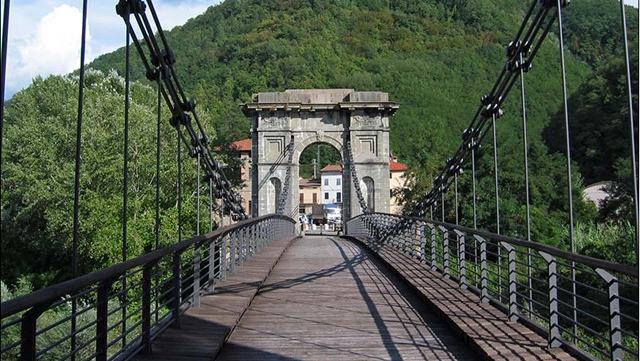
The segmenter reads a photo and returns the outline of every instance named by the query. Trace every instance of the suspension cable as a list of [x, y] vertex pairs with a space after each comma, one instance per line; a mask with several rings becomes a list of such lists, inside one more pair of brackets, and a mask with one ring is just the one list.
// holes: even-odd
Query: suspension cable
[[[352, 181], [361, 209], [363, 213], [370, 213], [370, 210], [368, 206], [367, 202], [364, 198], [360, 185], [354, 162], [354, 159], [351, 144], [351, 140], [347, 138], [346, 142], [347, 154], [348, 152], [349, 165]], [[368, 190], [368, 195], [373, 190]]]
[[278, 204], [276, 210], [276, 214], [284, 214], [288, 197], [288, 192], [290, 187], [291, 177], [291, 171], [293, 160], [294, 138], [292, 135], [290, 141], [285, 150], [284, 154], [288, 154], [288, 158], [284, 184], [278, 200]]
[[[126, 32], [125, 49], [125, 92], [124, 96], [125, 100], [124, 105], [124, 136], [123, 159], [123, 185], [122, 234], [122, 262], [127, 261], [127, 245], [128, 201], [128, 177], [129, 139], [129, 124], [130, 102], [130, 36], [128, 32]], [[129, 21], [128, 17], [124, 21]]]
[[0, 108], [0, 175], [1, 173], [3, 136], [4, 110], [4, 102], [6, 79], [7, 52], [8, 42], [8, 36], [10, 5], [10, 0], [4, 0], [4, 12], [2, 22], [2, 44], [1, 46], [2, 50], [0, 72], [0, 98], [2, 105]]
[[636, 132], [634, 121], [634, 112], [632, 90], [630, 63], [627, 28], [626, 15], [624, 1], [620, 0], [622, 27], [625, 56], [626, 85], [627, 89], [629, 117], [631, 150], [631, 166], [633, 185], [633, 211], [635, 219], [635, 238], [636, 264], [640, 264], [640, 256], [638, 246], [639, 246], [640, 234], [639, 208], [640, 206], [638, 196], [638, 172], [637, 165], [635, 136]]
[[[80, 70], [79, 74], [78, 91], [77, 122], [75, 165], [74, 182], [74, 196], [73, 219], [73, 236], [72, 240], [73, 244], [72, 259], [72, 278], [78, 277], [78, 258], [79, 236], [79, 210], [80, 184], [82, 136], [83, 109], [84, 97], [84, 87], [85, 65], [84, 67], [86, 48], [87, 0], [83, 0], [83, 10], [81, 30]], [[72, 359], [75, 360], [77, 319], [75, 316], [77, 311], [77, 299], [73, 297], [72, 304], [72, 316], [71, 324], [72, 334], [71, 339]], [[3, 50], [3, 57], [7, 52]]]
[[496, 208], [496, 233], [501, 235], [500, 218], [500, 207], [499, 184], [499, 172], [498, 163], [497, 140], [496, 117], [494, 113], [492, 121], [493, 139], [494, 173], [495, 196]]
[[[124, 134], [123, 165], [123, 194], [122, 225], [122, 262], [127, 261], [128, 215], [128, 180], [129, 136], [130, 91], [130, 34], [126, 31], [125, 50], [125, 85]], [[122, 334], [126, 334], [127, 326], [127, 308], [123, 306], [122, 313], [122, 319], [123, 321], [121, 326]], [[127, 290], [126, 277], [122, 278], [123, 290]], [[127, 292], [123, 292], [124, 303], [126, 304], [127, 300]], [[122, 338], [122, 347], [126, 347], [126, 338]], [[129, 16], [124, 20], [129, 22]]]
[[[138, 37], [131, 24], [125, 20], [125, 24], [146, 70], [146, 77], [153, 82], [161, 75], [162, 95], [171, 113], [170, 124], [177, 130], [179, 138], [186, 146], [190, 157], [194, 158], [200, 153], [206, 180], [213, 180], [216, 189], [214, 193], [217, 199], [223, 199], [224, 207], [230, 211], [234, 220], [247, 219], [246, 211], [241, 204], [241, 197], [233, 189], [223, 170], [220, 162], [216, 160], [208, 148], [210, 141], [196, 113], [196, 103], [192, 100], [188, 100], [180, 83], [175, 68], [176, 57], [169, 47], [151, 0], [148, 1], [149, 7], [155, 27], [155, 31], [146, 15], [147, 5], [142, 0], [120, 0], [116, 7], [116, 12], [124, 19], [133, 16], [142, 37], [142, 42]], [[161, 47], [154, 33], [157, 33], [163, 46]], [[195, 120], [197, 126], [195, 129], [191, 120]], [[145, 51], [145, 46], [149, 53], [148, 57]]]
[[425, 215], [429, 206], [438, 201], [439, 194], [446, 191], [454, 181], [453, 176], [467, 161], [469, 157], [476, 157], [472, 152], [480, 144], [492, 127], [488, 119], [499, 118], [505, 113], [501, 107], [516, 81], [520, 71], [525, 72], [531, 69], [532, 62], [555, 21], [559, 11], [558, 6], [563, 7], [567, 4], [566, 0], [561, 0], [557, 3], [553, 0], [533, 0], [531, 5], [516, 35], [506, 48], [507, 59], [498, 78], [490, 92], [481, 97], [480, 104], [469, 125], [462, 134], [462, 142], [453, 156], [447, 159], [446, 165], [442, 168], [438, 176], [434, 178], [432, 188], [416, 201], [409, 205], [408, 215], [421, 217]]
[[[565, 120], [565, 125], [567, 169], [567, 181], [569, 209], [569, 234], [572, 254], [576, 252], [575, 245], [574, 213], [573, 200], [573, 195], [571, 153], [570, 132], [568, 106], [568, 101], [566, 77], [566, 68], [564, 46], [563, 20], [560, 8], [558, 11], [558, 26], [560, 47], [561, 69], [563, 97], [563, 108]], [[577, 323], [577, 310], [576, 287], [576, 272], [575, 261], [572, 261], [571, 265], [573, 301], [574, 341], [578, 332]], [[561, 0], [557, 0], [559, 5]]]
[[159, 249], [160, 221], [160, 182], [161, 148], [161, 73], [157, 80], [157, 100], [156, 109], [157, 113], [156, 136], [156, 161], [155, 200], [155, 249]]

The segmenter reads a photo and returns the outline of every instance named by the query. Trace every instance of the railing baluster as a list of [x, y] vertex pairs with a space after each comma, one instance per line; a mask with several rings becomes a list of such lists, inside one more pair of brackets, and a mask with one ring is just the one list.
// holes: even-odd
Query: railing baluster
[[221, 240], [221, 255], [220, 257], [221, 261], [220, 272], [220, 276], [219, 280], [223, 282], [226, 278], [227, 268], [227, 261], [228, 249], [227, 244], [229, 239], [229, 235], [225, 235]]
[[431, 229], [431, 269], [433, 270], [437, 270], [438, 266], [437, 265], [437, 245], [436, 236], [437, 230], [436, 232], [436, 227], [432, 225], [430, 225]]
[[151, 291], [152, 271], [156, 264], [154, 261], [145, 265], [143, 270], [142, 287], [143, 294], [142, 297], [142, 333], [141, 338], [142, 348], [142, 352], [146, 354], [150, 354], [152, 350], [151, 339]]
[[558, 304], [557, 263], [556, 258], [546, 252], [539, 251], [539, 254], [544, 258], [547, 263], [548, 271], [549, 308], [549, 321], [548, 346], [552, 348], [560, 347], [561, 344], [560, 333]]
[[48, 309], [52, 302], [48, 302], [48, 303], [36, 306], [24, 313], [21, 325], [21, 336], [22, 340], [21, 349], [21, 361], [35, 361], [37, 349], [36, 346], [37, 320], [42, 314], [42, 313]]
[[466, 277], [466, 242], [465, 240], [466, 234], [456, 229], [455, 232], [458, 237], [459, 241], [458, 250], [458, 265], [459, 281], [460, 287], [465, 289], [468, 287]]
[[216, 248], [215, 244], [217, 243], [217, 239], [214, 239], [209, 245], [209, 255], [207, 264], [208, 270], [207, 293], [213, 293], [215, 289], [215, 268], [214, 263], [215, 265]]
[[426, 263], [426, 240], [427, 242], [426, 235], [426, 226], [423, 222], [419, 222], [419, 245], [420, 259], [421, 263]]
[[230, 253], [231, 251], [230, 258], [230, 273], [234, 274], [236, 271], [236, 265], [238, 253], [238, 233], [240, 232], [235, 231], [231, 233], [231, 243], [230, 247], [231, 247]]
[[486, 240], [482, 237], [478, 235], [474, 235], [474, 237], [480, 244], [480, 280], [481, 278], [480, 285], [481, 283], [480, 291], [481, 303], [488, 303], [489, 301], [488, 287], [487, 250]]
[[196, 245], [194, 255], [194, 261], [193, 259], [194, 264], [193, 271], [194, 275], [193, 282], [193, 288], [192, 286], [193, 292], [192, 296], [193, 298], [193, 307], [200, 307], [200, 288], [201, 266], [201, 260], [200, 249], [201, 245]]
[[443, 233], [443, 272], [444, 278], [450, 278], [449, 261], [449, 251], [450, 253], [449, 246], [449, 233], [448, 229], [442, 226], [438, 226]]
[[611, 360], [623, 360], [622, 333], [620, 311], [620, 305], [619, 284], [618, 279], [605, 270], [599, 268], [595, 270], [601, 278], [603, 278], [608, 287], [609, 305], [609, 331], [610, 335], [609, 339], [610, 345], [610, 354]]
[[181, 291], [181, 252], [177, 252], [173, 254], [172, 273], [172, 300], [171, 304], [172, 312], [172, 321], [171, 327], [176, 328], [180, 328], [180, 308], [182, 292]]
[[505, 242], [500, 242], [501, 246], [507, 250], [508, 254], [508, 269], [509, 291], [509, 314], [508, 316], [510, 321], [517, 321], [518, 317], [517, 303], [517, 299], [516, 270], [516, 255], [515, 248], [509, 244]]
[[108, 353], [108, 311], [109, 291], [116, 279], [110, 279], [99, 283], [98, 289], [97, 300], [96, 339], [96, 361], [106, 361]]

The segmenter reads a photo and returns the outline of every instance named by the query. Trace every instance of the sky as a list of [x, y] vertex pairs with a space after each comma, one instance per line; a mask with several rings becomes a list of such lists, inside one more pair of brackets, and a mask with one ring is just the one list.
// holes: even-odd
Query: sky
[[[9, 10], [9, 21], [5, 99], [9, 99], [13, 94], [29, 85], [34, 77], [38, 75], [45, 77], [50, 74], [63, 75], [80, 68], [80, 55], [83, 0], [16, 0], [11, 2]], [[100, 55], [113, 51], [125, 45], [125, 25], [121, 17], [116, 14], [115, 9], [118, 0], [87, 0], [87, 39], [85, 59], [86, 64]], [[175, 26], [184, 24], [187, 20], [205, 12], [208, 7], [220, 3], [222, 0], [154, 0], [153, 4], [158, 14], [159, 20], [164, 30], [169, 30]], [[3, 17], [5, 10], [3, 1], [1, 6]], [[148, 9], [146, 14], [150, 17]]]
[[[45, 77], [50, 74], [63, 75], [79, 68], [80, 59], [82, 0], [14, 0], [11, 4], [10, 10], [5, 99], [9, 99], [14, 93], [29, 85], [34, 77], [38, 75]], [[115, 6], [119, 0], [88, 0], [88, 20], [86, 64], [100, 55], [114, 51], [125, 44], [124, 22], [115, 12]], [[182, 25], [189, 19], [205, 12], [208, 7], [220, 3], [222, 0], [154, 0], [153, 3], [158, 13], [163, 30], [169, 30], [177, 25]], [[624, 0], [637, 8], [639, 0]], [[4, 1], [2, 1], [2, 13], [4, 17]]]

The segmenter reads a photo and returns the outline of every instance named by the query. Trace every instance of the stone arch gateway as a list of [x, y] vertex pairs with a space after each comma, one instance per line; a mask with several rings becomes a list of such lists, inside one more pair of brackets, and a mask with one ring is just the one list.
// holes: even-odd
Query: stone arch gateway
[[[389, 118], [400, 108], [398, 103], [388, 101], [388, 94], [383, 92], [357, 92], [352, 89], [320, 89], [316, 90], [287, 90], [283, 92], [263, 92], [254, 95], [252, 101], [242, 105], [243, 113], [251, 119], [252, 128], [251, 177], [252, 183], [251, 215], [255, 217], [274, 212], [270, 203], [269, 184], [275, 177], [285, 186], [289, 168], [289, 188], [284, 207], [284, 214], [297, 215], [299, 183], [299, 159], [302, 152], [307, 146], [319, 142], [328, 143], [340, 151], [343, 161], [342, 187], [343, 193], [343, 216], [346, 220], [363, 213], [352, 181], [351, 164], [355, 166], [356, 174], [362, 186], [364, 177], [375, 179], [374, 203], [376, 212], [389, 212]], [[290, 142], [293, 146], [292, 158], [285, 151]], [[346, 144], [351, 139], [352, 159], [349, 155]]]

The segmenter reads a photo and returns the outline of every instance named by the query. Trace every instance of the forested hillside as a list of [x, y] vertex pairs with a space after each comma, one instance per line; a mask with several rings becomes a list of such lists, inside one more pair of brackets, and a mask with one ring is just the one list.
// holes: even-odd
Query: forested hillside
[[[505, 62], [505, 49], [519, 27], [529, 3], [522, 1], [482, 0], [227, 0], [166, 34], [177, 59], [176, 68], [188, 96], [197, 102], [200, 116], [207, 122], [216, 146], [249, 136], [249, 122], [240, 111], [239, 104], [250, 101], [252, 93], [299, 88], [345, 88], [388, 92], [390, 100], [401, 103], [398, 113], [391, 119], [391, 151], [410, 166], [409, 187], [398, 192], [408, 201], [427, 190], [434, 175], [459, 144], [461, 133], [468, 125], [479, 104], [480, 97], [490, 91]], [[78, 80], [70, 76], [36, 80], [31, 86], [17, 94], [7, 106], [6, 141], [3, 169], [2, 240], [2, 279], [14, 285], [22, 275], [39, 287], [68, 277], [70, 232], [67, 220], [72, 159], [71, 128], [67, 120], [73, 118], [72, 94]], [[568, 249], [567, 220], [566, 161], [562, 158], [561, 127], [562, 89], [557, 35], [551, 32], [526, 76], [527, 106], [531, 177], [532, 239]], [[116, 132], [107, 120], [122, 122], [114, 110], [124, 97], [120, 78], [109, 70], [124, 74], [124, 48], [96, 59], [90, 66], [104, 72], [94, 74], [89, 91], [88, 124], [94, 124], [89, 142], [100, 142], [85, 156], [101, 164], [84, 175], [83, 184], [88, 189], [83, 194], [98, 210], [82, 209], [86, 214], [81, 228], [86, 259], [82, 272], [116, 263], [120, 257], [120, 189], [115, 179], [121, 176], [122, 149], [111, 149], [110, 134]], [[607, 93], [609, 79], [619, 89], [620, 65], [610, 55], [621, 52], [616, 27], [619, 10], [616, 0], [579, 0], [564, 9], [567, 45], [567, 84], [575, 106], [569, 109], [588, 118], [591, 111], [578, 110], [578, 102], [619, 119], [621, 94], [605, 110], [595, 101]], [[504, 105], [505, 115], [498, 120], [502, 233], [523, 237], [526, 233], [522, 146], [521, 104], [516, 91]], [[137, 152], [137, 190], [133, 212], [135, 220], [129, 257], [153, 249], [153, 197], [149, 195], [153, 170], [149, 152]], [[577, 220], [589, 228], [596, 218], [595, 208], [581, 202], [582, 174], [590, 181], [628, 177], [611, 167], [595, 176], [587, 167], [597, 149], [581, 155], [577, 141], [574, 175]], [[154, 135], [153, 85], [144, 78], [145, 71], [133, 50], [132, 77], [151, 87], [136, 87], [134, 123], [142, 137]], [[478, 211], [479, 223], [486, 229], [495, 230], [495, 202], [488, 200], [493, 193], [492, 152], [488, 142], [478, 161], [480, 203]], [[633, 236], [623, 223], [621, 234], [614, 236], [617, 248], [595, 248], [592, 255], [631, 263]], [[162, 243], [175, 236], [171, 225], [175, 218], [175, 200], [163, 199], [162, 214], [167, 225]], [[39, 142], [55, 149], [22, 146], [20, 142], [33, 142], [31, 135], [52, 133], [53, 138]], [[461, 200], [460, 222], [471, 224], [471, 202], [467, 196]], [[165, 124], [162, 147], [175, 150], [173, 130]], [[166, 163], [164, 192], [175, 181], [173, 165]], [[20, 173], [25, 164], [52, 170], [44, 174]], [[26, 253], [34, 260], [44, 260], [37, 270], [17, 255]], [[637, 65], [637, 28], [632, 27], [635, 47], [631, 52]], [[630, 24], [637, 24], [637, 9], [628, 9]], [[590, 129], [580, 127], [576, 122], [581, 139], [588, 140]], [[459, 186], [469, 194], [470, 182], [467, 176]], [[38, 175], [49, 178], [46, 183], [33, 178]], [[454, 220], [453, 210], [448, 210], [447, 220]], [[604, 217], [603, 224], [610, 224], [612, 217]]]
[[[412, 185], [399, 194], [409, 200], [428, 189], [433, 176], [459, 144], [460, 136], [476, 110], [481, 96], [489, 92], [505, 61], [505, 48], [519, 27], [529, 3], [524, 1], [508, 2], [490, 0], [374, 1], [299, 0], [285, 1], [251, 1], [229, 0], [170, 32], [168, 38], [178, 59], [178, 69], [184, 85], [203, 108], [210, 112], [221, 143], [248, 136], [249, 123], [239, 111], [238, 104], [249, 101], [252, 93], [297, 88], [348, 88], [389, 92], [391, 100], [402, 103], [400, 110], [391, 121], [391, 151], [411, 167]], [[534, 214], [554, 214], [557, 224], [534, 223], [534, 236], [558, 245], [564, 243], [563, 225], [567, 222], [567, 191], [558, 186], [566, 177], [566, 164], [556, 152], [561, 152], [562, 123], [548, 125], [551, 119], [559, 120], [562, 98], [557, 28], [553, 28], [526, 78], [528, 129], [531, 163], [536, 172], [531, 179]], [[569, 95], [577, 91], [597, 68], [606, 66], [613, 55], [619, 56], [621, 48], [618, 1], [580, 0], [564, 8], [567, 54], [567, 83]], [[499, 157], [504, 157], [501, 172], [505, 213], [510, 216], [504, 229], [516, 234], [523, 233], [523, 204], [521, 104], [516, 93], [504, 106], [506, 115], [498, 121]], [[93, 67], [123, 69], [122, 50], [95, 60]], [[588, 222], [594, 210], [577, 203], [578, 219]], [[493, 205], [487, 204], [480, 217], [490, 224], [494, 216]], [[584, 166], [591, 161], [576, 151], [581, 174], [591, 174]], [[576, 199], [581, 199], [582, 176], [575, 173]], [[637, 9], [628, 9], [628, 24], [637, 24]], [[610, 167], [602, 179], [587, 178], [587, 182], [616, 179]], [[480, 191], [491, 192], [492, 179], [488, 176]], [[637, 30], [630, 26], [632, 39], [637, 39]], [[491, 164], [488, 151], [483, 157], [486, 164]], [[570, 113], [580, 113], [579, 108], [570, 106]], [[138, 66], [138, 78], [142, 77], [142, 68]], [[572, 103], [578, 104], [580, 100], [573, 96]], [[547, 139], [542, 138], [546, 126]], [[491, 172], [486, 166], [480, 171]], [[583, 133], [592, 131], [591, 125]]]

